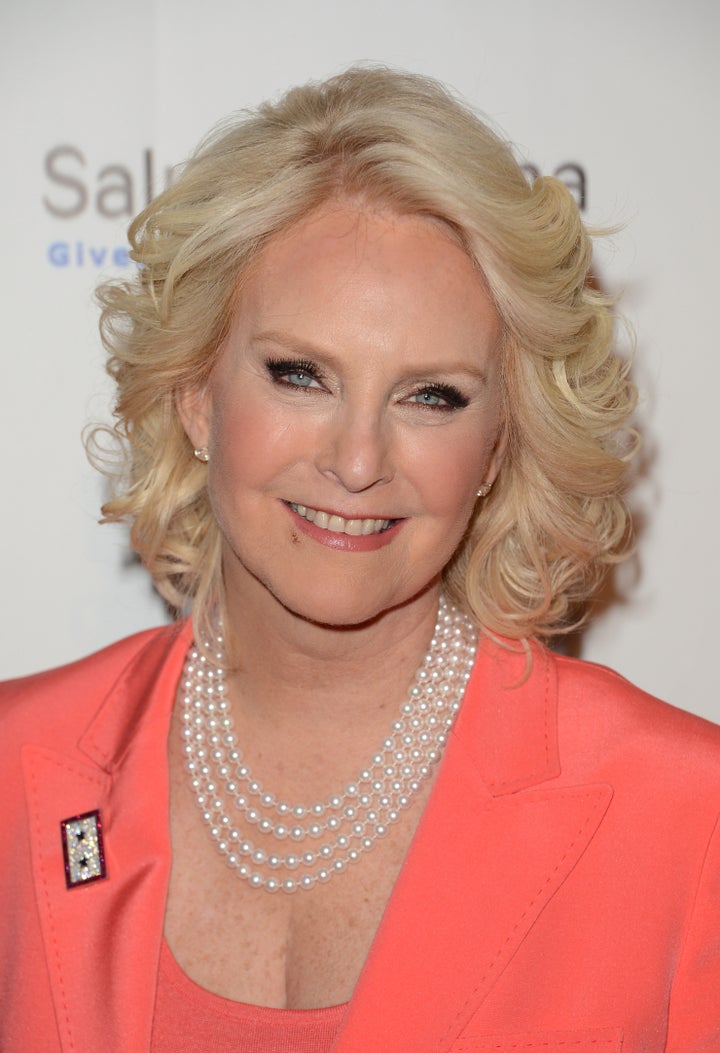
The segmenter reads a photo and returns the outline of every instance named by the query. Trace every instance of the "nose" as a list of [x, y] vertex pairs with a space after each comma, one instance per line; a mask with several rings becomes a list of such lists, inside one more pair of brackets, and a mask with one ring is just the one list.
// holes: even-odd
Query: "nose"
[[322, 473], [339, 483], [348, 493], [360, 493], [389, 481], [393, 475], [390, 427], [387, 421], [380, 415], [369, 414], [358, 408], [345, 407], [333, 415], [333, 420], [326, 422], [321, 440], [318, 445], [317, 467]]

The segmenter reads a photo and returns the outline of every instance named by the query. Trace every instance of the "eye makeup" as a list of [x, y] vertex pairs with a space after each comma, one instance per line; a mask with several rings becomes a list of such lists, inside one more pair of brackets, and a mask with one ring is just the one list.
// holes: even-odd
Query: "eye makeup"
[[410, 397], [418, 405], [442, 411], [464, 408], [469, 404], [469, 398], [456, 387], [452, 385], [441, 383], [431, 383], [422, 386], [419, 390], [413, 393]]
[[[315, 384], [322, 384], [326, 376], [322, 368], [315, 362], [307, 358], [267, 358], [264, 364], [273, 382], [290, 387], [309, 388]], [[440, 412], [445, 412], [465, 408], [470, 402], [469, 397], [452, 384], [440, 382], [428, 382], [419, 386], [416, 390], [404, 397], [402, 401]]]
[[[294, 387], [308, 387], [312, 381], [320, 383], [324, 377], [322, 370], [313, 362], [307, 359], [277, 359], [271, 358], [265, 360], [265, 366], [273, 381]], [[296, 381], [288, 380], [291, 376], [297, 377]]]

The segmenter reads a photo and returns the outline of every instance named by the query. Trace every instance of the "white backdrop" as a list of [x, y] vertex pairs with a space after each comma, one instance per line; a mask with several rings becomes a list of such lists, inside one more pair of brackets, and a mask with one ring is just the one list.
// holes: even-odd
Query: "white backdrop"
[[503, 0], [387, 0], [252, 3], [184, 0], [67, 0], [4, 0], [0, 14], [0, 78], [4, 145], [0, 184], [7, 219], [0, 257], [4, 325], [0, 403], [3, 437], [2, 571], [5, 590], [0, 638], [0, 677], [18, 675], [72, 659], [165, 617], [144, 573], [131, 559], [123, 528], [95, 525], [104, 487], [85, 462], [79, 431], [88, 420], [108, 417], [108, 393], [91, 294], [98, 279], [124, 269], [124, 233], [128, 220], [163, 183], [166, 167], [182, 160], [217, 119], [307, 79], [323, 77], [356, 60], [379, 61], [430, 74], [452, 85], [493, 119], [516, 142], [520, 156], [546, 174], [571, 161], [586, 174], [586, 218], [593, 223], [626, 225], [599, 253], [599, 274], [605, 289], [624, 292], [624, 308], [639, 336], [635, 375], [644, 395], [639, 419], [646, 436], [646, 468], [635, 499], [643, 511], [638, 558], [617, 580], [623, 599], [604, 610], [582, 640], [582, 656], [613, 666], [648, 690], [720, 721], [714, 657], [720, 598], [717, 394], [720, 384], [716, 308], [718, 278], [719, 63], [720, 7], [714, 0], [611, 0]]

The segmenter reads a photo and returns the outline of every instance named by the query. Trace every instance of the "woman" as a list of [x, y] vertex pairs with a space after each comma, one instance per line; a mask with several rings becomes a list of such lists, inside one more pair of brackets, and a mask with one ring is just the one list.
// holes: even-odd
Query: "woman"
[[65, 669], [5, 685], [2, 696], [7, 863], [3, 881], [3, 1049], [436, 1051], [694, 1051], [720, 1049], [720, 730], [652, 699], [608, 671], [553, 655], [540, 641], [570, 625], [629, 534], [621, 496], [630, 444], [617, 437], [634, 405], [625, 367], [613, 354], [609, 304], [587, 285], [591, 247], [570, 194], [553, 179], [527, 184], [507, 145], [432, 81], [375, 68], [299, 89], [218, 131], [130, 228], [137, 278], [103, 290], [103, 329], [118, 390], [116, 434], [125, 453], [117, 494], [104, 508], [105, 519], [130, 521], [134, 546], [172, 608], [193, 607], [193, 618], [132, 638]]

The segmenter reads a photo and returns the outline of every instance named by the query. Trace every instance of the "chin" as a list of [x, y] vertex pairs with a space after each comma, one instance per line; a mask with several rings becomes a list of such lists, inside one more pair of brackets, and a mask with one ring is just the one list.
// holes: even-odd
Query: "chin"
[[383, 614], [392, 604], [387, 605], [381, 602], [371, 602], [368, 597], [358, 597], [354, 599], [348, 595], [340, 597], [327, 595], [314, 601], [308, 597], [297, 603], [285, 602], [279, 598], [287, 610], [306, 621], [317, 625], [336, 629], [358, 627], [371, 622]]
[[332, 586], [326, 581], [315, 590], [304, 590], [302, 597], [291, 597], [286, 591], [272, 592], [276, 599], [292, 614], [310, 623], [335, 629], [356, 628], [370, 624], [389, 611], [402, 607], [429, 590], [437, 581], [430, 582], [422, 586], [398, 585], [389, 589], [387, 581], [375, 589], [370, 589], [367, 579], [350, 583], [346, 581]]

